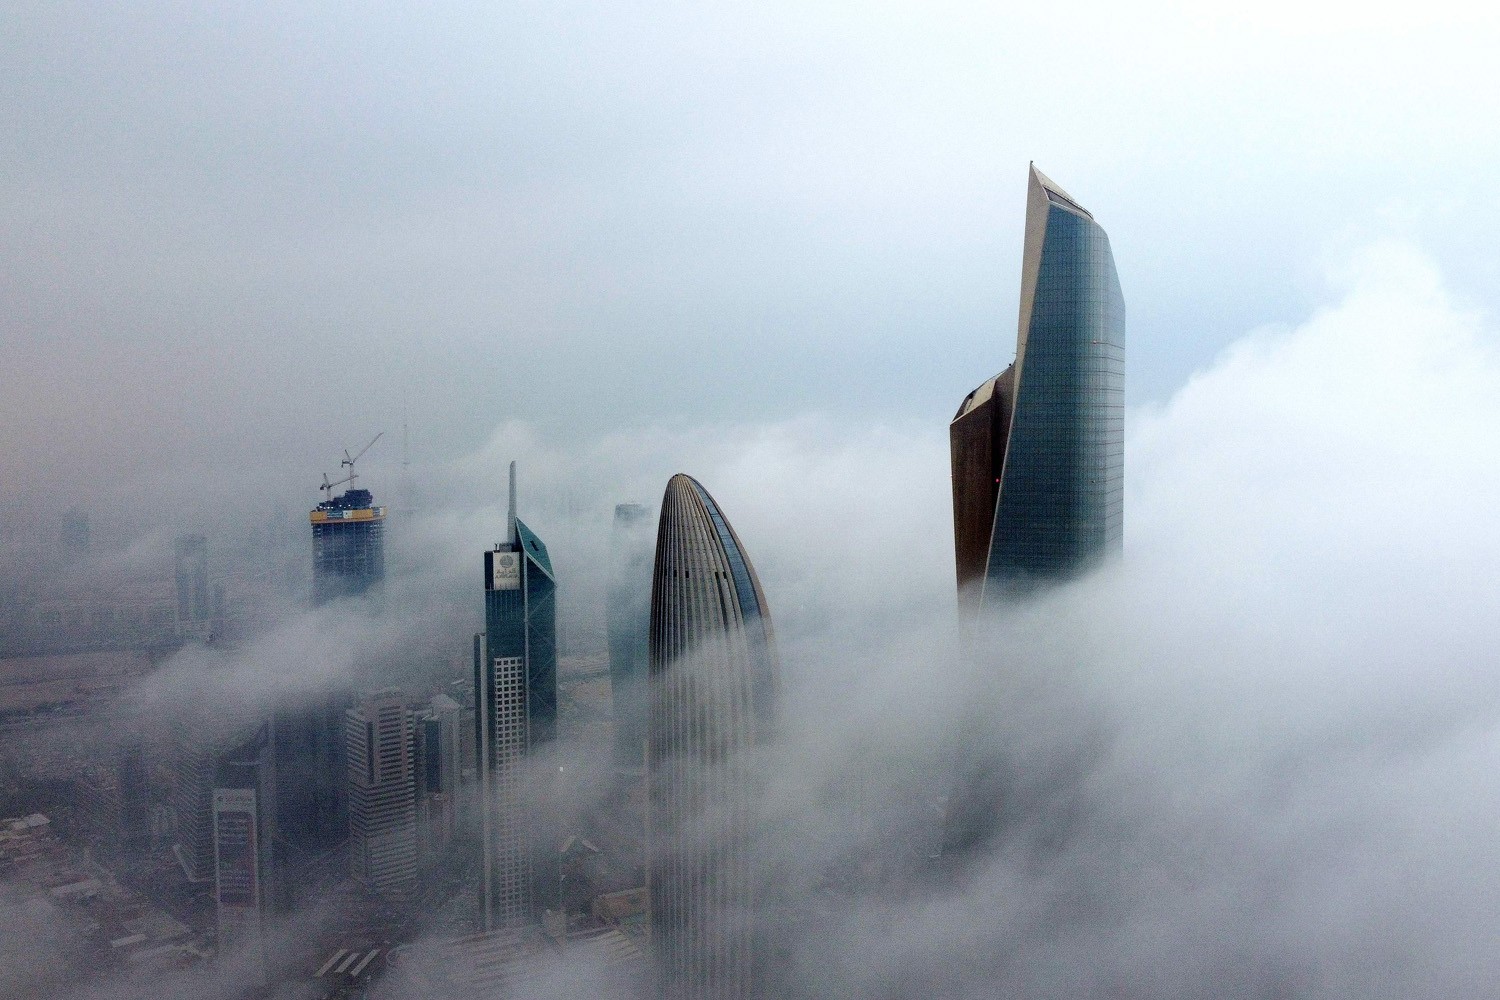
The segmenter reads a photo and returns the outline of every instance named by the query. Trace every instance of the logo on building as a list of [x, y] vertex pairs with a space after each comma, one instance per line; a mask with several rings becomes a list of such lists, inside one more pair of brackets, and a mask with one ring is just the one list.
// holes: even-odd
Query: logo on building
[[490, 590], [512, 590], [519, 589], [521, 585], [521, 557], [519, 553], [501, 552], [490, 552]]

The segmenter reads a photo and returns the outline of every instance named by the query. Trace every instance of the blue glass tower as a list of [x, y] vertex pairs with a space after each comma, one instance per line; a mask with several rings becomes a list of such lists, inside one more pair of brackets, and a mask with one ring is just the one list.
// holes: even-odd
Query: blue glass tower
[[557, 906], [558, 887], [555, 864], [538, 863], [538, 853], [552, 838], [538, 826], [539, 769], [528, 766], [528, 758], [544, 751], [555, 737], [557, 709], [556, 584], [546, 546], [516, 515], [515, 463], [510, 464], [508, 538], [484, 554], [486, 631], [476, 644], [475, 673], [477, 745], [483, 800], [482, 828], [485, 928], [539, 921], [543, 909]]
[[957, 581], [966, 603], [991, 604], [1045, 582], [1072, 578], [1121, 549], [1123, 521], [1123, 406], [1125, 308], [1107, 234], [1088, 211], [1032, 165], [1030, 169], [1016, 359], [1009, 368], [968, 395], [951, 425]]
[[641, 768], [644, 764], [648, 703], [649, 638], [653, 541], [647, 508], [636, 504], [618, 504], [615, 511], [607, 607], [607, 631], [615, 744], [615, 764], [623, 768]]

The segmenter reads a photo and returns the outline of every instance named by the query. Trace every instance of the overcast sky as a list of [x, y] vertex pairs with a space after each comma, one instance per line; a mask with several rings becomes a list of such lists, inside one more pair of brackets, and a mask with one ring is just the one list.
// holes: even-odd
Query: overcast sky
[[[1008, 850], [950, 894], [811, 941], [802, 972], [841, 978], [849, 995], [875, 995], [903, 974], [950, 995], [1117, 996], [1469, 996], [1494, 993], [1500, 738], [1494, 499], [1500, 491], [1500, 244], [1500, 24], [1461, 5], [1267, 1], [1222, 14], [1171, 3], [962, 7], [943, 3], [703, 5], [243, 6], [11, 4], [0, 37], [0, 515], [61, 489], [108, 527], [112, 506], [168, 505], [177, 518], [137, 548], [165, 567], [169, 534], [226, 510], [279, 517], [298, 546], [321, 473], [381, 429], [365, 483], [389, 497], [404, 412], [429, 511], [393, 541], [393, 557], [427, 559], [400, 584], [436, 608], [412, 620], [467, 632], [478, 607], [448, 596], [473, 585], [477, 550], [497, 537], [506, 461], [522, 461], [523, 505], [551, 546], [570, 601], [587, 594], [615, 500], [656, 501], [670, 472], [694, 472], [721, 502], [764, 578], [794, 695], [792, 741], [809, 796], [872, 767], [849, 734], [874, 733], [890, 753], [934, 752], [973, 711], [1035, 795]], [[1129, 312], [1126, 560], [1007, 627], [1004, 675], [947, 656], [953, 612], [945, 426], [962, 395], [1012, 359], [1027, 161], [1032, 160], [1092, 210], [1111, 236]], [[303, 675], [313, 620], [296, 618], [225, 665], [272, 687]], [[330, 670], [407, 647], [409, 622], [363, 635]], [[185, 657], [160, 673], [148, 695], [199, 665]], [[53, 942], [51, 925], [18, 940]]]
[[312, 501], [320, 474], [379, 429], [389, 436], [367, 461], [372, 472], [397, 461], [402, 412], [409, 414], [415, 462], [447, 462], [484, 444], [500, 422], [523, 419], [553, 441], [591, 441], [617, 429], [777, 422], [816, 413], [858, 421], [943, 425], [966, 392], [1013, 355], [1026, 162], [1037, 163], [1092, 211], [1110, 233], [1128, 304], [1130, 404], [1159, 403], [1245, 330], [1307, 315], [1326, 259], [1376, 236], [1400, 235], [1431, 255], [1462, 302], [1500, 304], [1500, 175], [1496, 19], [1444, 1], [1415, 5], [1274, 2], [1219, 15], [1168, 2], [1125, 5], [759, 4], [248, 5], [13, 3], [0, 36], [0, 401], [0, 492], [71, 488], [95, 506], [160, 490], [212, 499], [295, 485]]
[[[765, 845], [794, 892], [845, 856], [880, 855], [915, 821], [935, 822], [928, 799], [897, 794], [907, 774], [941, 788], [937, 763], [961, 736], [1001, 762], [1006, 839], [950, 885], [906, 897], [883, 883], [827, 910], [818, 931], [794, 941], [788, 973], [817, 998], [893, 997], [1414, 998], [1491, 997], [1500, 978], [1495, 900], [1500, 888], [1500, 593], [1492, 583], [1500, 552], [1492, 501], [1500, 492], [1500, 327], [1458, 298], [1431, 256], [1386, 239], [1341, 256], [1319, 274], [1313, 304], [1296, 323], [1243, 336], [1163, 403], [1138, 412], [1129, 433], [1125, 560], [1002, 619], [994, 652], [959, 653], [947, 534], [923, 522], [948, 502], [943, 427], [897, 432], [848, 417], [801, 418], [717, 435], [698, 430], [615, 433], [592, 444], [558, 444], [515, 422], [452, 465], [451, 484], [473, 492], [504, 455], [520, 455], [537, 491], [555, 495], [603, 481], [631, 491], [660, 487], [662, 469], [681, 463], [711, 487], [762, 576], [784, 665], [785, 723], [768, 801], [776, 824]], [[229, 651], [185, 651], [131, 691], [148, 705], [192, 704], [209, 690], [233, 691], [240, 706], [408, 656], [423, 628], [458, 632], [477, 616], [474, 548], [464, 537], [504, 523], [494, 505], [422, 516], [398, 552], [427, 557], [419, 572], [395, 575], [391, 612], [377, 625], [339, 606], [291, 615], [271, 633]], [[0, 881], [0, 994], [41, 994], [64, 933], [43, 905], [18, 906]], [[235, 969], [214, 965], [177, 979], [112, 977], [71, 995], [77, 1000], [227, 996]], [[566, 602], [588, 587], [589, 524], [545, 514]]]

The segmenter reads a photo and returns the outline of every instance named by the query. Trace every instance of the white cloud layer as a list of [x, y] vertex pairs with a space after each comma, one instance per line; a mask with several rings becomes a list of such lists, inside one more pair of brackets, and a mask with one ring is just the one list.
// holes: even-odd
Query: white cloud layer
[[[960, 996], [1454, 996], [1492, 991], [1500, 862], [1491, 834], [1500, 815], [1499, 597], [1490, 577], [1500, 553], [1491, 507], [1500, 485], [1494, 430], [1500, 426], [1500, 364], [1493, 322], [1455, 305], [1430, 261], [1407, 246], [1369, 246], [1329, 271], [1335, 300], [1296, 328], [1254, 331], [1156, 411], [1133, 415], [1128, 440], [1127, 552], [1123, 564], [1002, 622], [967, 677], [949, 686], [948, 715], [934, 718], [939, 741], [967, 717], [978, 717], [1000, 768], [1001, 847], [952, 892], [891, 913], [851, 912], [846, 936], [808, 944], [808, 968], [822, 971], [821, 987], [866, 996], [925, 982]], [[912, 654], [890, 671], [942, 679]], [[875, 731], [882, 719], [855, 713], [849, 730]]]
[[[1127, 541], [1124, 562], [1000, 621], [973, 658], [956, 652], [945, 443], [941, 426], [862, 426], [826, 414], [775, 424], [622, 432], [569, 451], [511, 423], [447, 477], [456, 494], [503, 496], [497, 479], [510, 457], [521, 459], [523, 509], [553, 547], [566, 601], [586, 599], [614, 500], [654, 503], [672, 471], [694, 473], [718, 499], [762, 574], [788, 673], [787, 737], [772, 798], [778, 830], [766, 846], [791, 887], [827, 883], [801, 904], [839, 897], [830, 869], [932, 822], [943, 769], [961, 737], [995, 769], [1003, 832], [995, 852], [935, 887], [912, 892], [855, 878], [858, 896], [821, 914], [795, 946], [788, 967], [807, 993], [822, 996], [1450, 997], [1493, 993], [1500, 879], [1500, 625], [1500, 536], [1492, 513], [1500, 488], [1500, 346], [1494, 320], [1455, 301], [1433, 263], [1407, 244], [1372, 244], [1329, 267], [1325, 305], [1300, 324], [1250, 332], [1159, 407], [1131, 414], [1127, 447]], [[423, 540], [473, 532], [478, 545], [449, 540], [426, 573], [435, 594], [456, 593], [501, 513], [494, 507], [440, 512], [416, 529]], [[276, 661], [294, 661], [313, 620], [300, 619], [258, 649]], [[370, 640], [383, 649], [411, 631], [394, 624]]]

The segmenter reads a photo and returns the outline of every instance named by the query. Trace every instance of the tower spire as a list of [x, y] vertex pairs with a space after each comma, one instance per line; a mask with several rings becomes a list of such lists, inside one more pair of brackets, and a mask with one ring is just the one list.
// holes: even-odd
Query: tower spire
[[507, 523], [508, 527], [508, 540], [513, 544], [518, 541], [516, 524], [517, 520], [516, 481], [516, 462], [512, 461], [509, 466], [508, 515]]

